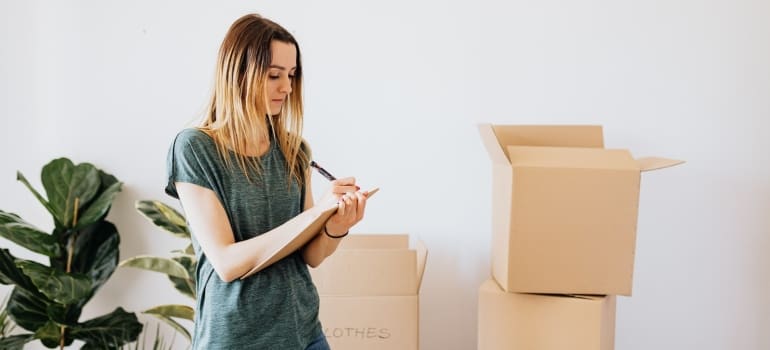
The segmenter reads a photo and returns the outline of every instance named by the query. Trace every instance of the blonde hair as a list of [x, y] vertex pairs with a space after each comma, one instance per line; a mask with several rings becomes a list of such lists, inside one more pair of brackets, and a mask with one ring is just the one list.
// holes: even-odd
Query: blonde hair
[[[251, 179], [249, 172], [250, 168], [258, 174], [262, 172], [258, 157], [246, 157], [249, 140], [270, 140], [271, 130], [286, 160], [290, 178], [294, 178], [302, 186], [304, 182], [304, 172], [309, 162], [309, 149], [301, 137], [303, 121], [302, 86], [302, 70], [299, 47], [293, 36], [285, 29], [276, 23], [256, 14], [248, 14], [235, 21], [229, 29], [220, 47], [218, 55], [212, 96], [203, 118], [198, 128], [211, 136], [215, 140], [220, 155], [228, 166], [232, 166], [227, 149], [234, 151], [239, 166], [247, 178]], [[269, 98], [267, 94], [267, 77], [272, 58], [271, 43], [275, 40], [295, 45], [297, 61], [288, 101], [279, 114], [273, 116], [269, 108]]]

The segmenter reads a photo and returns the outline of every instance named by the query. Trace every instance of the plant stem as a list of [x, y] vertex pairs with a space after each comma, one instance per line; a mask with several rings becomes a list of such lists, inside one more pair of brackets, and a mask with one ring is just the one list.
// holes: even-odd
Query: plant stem
[[[70, 273], [71, 269], [72, 261], [74, 253], [74, 244], [77, 237], [77, 231], [75, 231], [72, 236], [69, 240], [67, 249], [68, 253], [66, 269], [66, 273]], [[79, 204], [79, 197], [76, 197], [74, 201], [74, 210], [72, 223], [72, 227], [75, 227], [77, 224]], [[60, 326], [61, 335], [60, 338], [60, 350], [64, 349], [66, 326]]]
[[[77, 236], [77, 230], [73, 235], [73, 236], [70, 240], [68, 250], [68, 255], [66, 271], [67, 273], [71, 273], [71, 265], [74, 252], [74, 247], [73, 249], [74, 242]], [[74, 227], [77, 225], [78, 213], [79, 201], [79, 197], [76, 197], [75, 200], [72, 226]]]

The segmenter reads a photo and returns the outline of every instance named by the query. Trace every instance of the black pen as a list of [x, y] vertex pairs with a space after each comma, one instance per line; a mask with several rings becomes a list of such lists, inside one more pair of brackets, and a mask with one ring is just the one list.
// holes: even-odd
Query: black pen
[[333, 181], [337, 179], [314, 161], [310, 161], [310, 166], [316, 169], [322, 175], [330, 181]]

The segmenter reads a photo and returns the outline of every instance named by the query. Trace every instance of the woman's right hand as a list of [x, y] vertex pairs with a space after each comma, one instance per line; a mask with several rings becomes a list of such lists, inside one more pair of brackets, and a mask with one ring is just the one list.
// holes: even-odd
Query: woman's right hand
[[327, 201], [338, 202], [346, 193], [359, 191], [360, 187], [356, 186], [354, 177], [348, 177], [337, 179], [332, 181], [330, 187], [325, 194], [321, 197], [321, 203], [326, 203]]

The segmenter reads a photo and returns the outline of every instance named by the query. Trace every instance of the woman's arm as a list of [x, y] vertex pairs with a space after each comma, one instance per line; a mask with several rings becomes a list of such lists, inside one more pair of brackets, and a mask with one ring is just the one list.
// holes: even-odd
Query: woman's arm
[[[256, 237], [236, 243], [229, 221], [223, 206], [214, 192], [207, 188], [190, 183], [176, 182], [176, 187], [179, 198], [191, 229], [206, 256], [219, 276], [223, 281], [230, 282], [246, 274], [263, 255], [270, 253], [264, 251], [264, 247], [277, 236], [283, 237], [297, 233], [289, 230], [296, 230], [295, 225], [284, 224]], [[355, 191], [355, 186], [345, 184], [335, 185], [332, 190], [336, 193], [345, 193], [345, 191]], [[314, 215], [314, 206], [288, 221], [302, 220], [303, 216]], [[329, 226], [329, 229], [341, 229], [337, 227]]]

